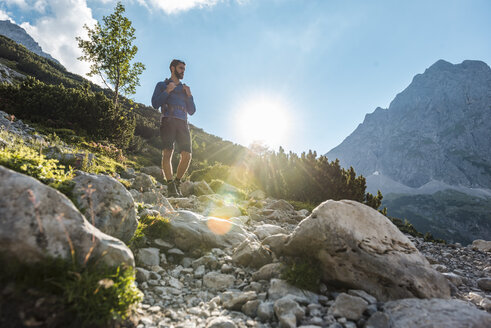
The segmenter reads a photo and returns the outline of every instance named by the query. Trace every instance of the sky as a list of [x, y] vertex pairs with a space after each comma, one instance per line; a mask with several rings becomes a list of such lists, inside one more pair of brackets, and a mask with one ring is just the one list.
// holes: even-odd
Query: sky
[[[146, 66], [135, 94], [129, 97], [150, 107], [155, 84], [170, 76], [169, 63], [174, 58], [186, 61], [186, 71], [183, 82], [190, 86], [198, 111], [189, 118], [190, 123], [214, 135], [247, 146], [255, 140], [261, 140], [274, 151], [281, 145], [285, 150], [300, 153], [311, 149], [322, 155], [339, 144], [363, 122], [365, 115], [378, 107], [387, 108], [394, 97], [408, 86], [414, 77], [440, 59], [456, 64], [468, 59], [491, 63], [491, 1], [487, 0], [357, 0], [122, 0], [136, 33], [135, 43], [139, 49], [135, 59]], [[0, 19], [9, 19], [24, 28], [40, 44], [44, 51], [56, 58], [70, 71], [83, 75], [88, 71], [89, 64], [76, 59], [81, 55], [75, 36], [86, 36], [83, 24], [91, 26], [113, 12], [116, 2], [111, 0], [1, 0], [0, 5]]]

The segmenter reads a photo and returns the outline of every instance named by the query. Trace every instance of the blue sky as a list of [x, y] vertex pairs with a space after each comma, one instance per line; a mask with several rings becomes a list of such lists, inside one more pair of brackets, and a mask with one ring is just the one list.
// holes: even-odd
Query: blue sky
[[[184, 82], [190, 86], [198, 109], [190, 122], [210, 133], [246, 145], [255, 139], [262, 138], [275, 150], [280, 143], [285, 149], [299, 152], [311, 149], [323, 154], [343, 141], [363, 120], [365, 115], [380, 107], [387, 108], [394, 96], [408, 86], [413, 77], [441, 58], [455, 64], [467, 59], [481, 60], [491, 64], [491, 1], [483, 0], [410, 1], [282, 0], [135, 0], [123, 2], [136, 30], [138, 53], [136, 59], [144, 63], [147, 69], [141, 76], [141, 85], [132, 98], [149, 106], [155, 84], [169, 75], [168, 64], [173, 57], [183, 59], [187, 64]], [[0, 20], [9, 18], [24, 27], [46, 51], [62, 62], [68, 69], [81, 74], [87, 70], [87, 64], [76, 62], [79, 54], [74, 37], [83, 34], [82, 24], [91, 24], [112, 12], [116, 2], [108, 0], [5, 0], [0, 5]]]

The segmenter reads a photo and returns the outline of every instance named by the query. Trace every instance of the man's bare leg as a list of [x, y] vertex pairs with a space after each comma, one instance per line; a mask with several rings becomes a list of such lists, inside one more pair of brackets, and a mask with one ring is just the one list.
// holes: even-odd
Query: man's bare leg
[[180, 160], [177, 168], [177, 172], [176, 179], [179, 180], [182, 178], [188, 169], [191, 161], [192, 156], [190, 152], [182, 151], [180, 155]]
[[164, 179], [164, 180], [168, 181], [172, 180], [173, 176], [173, 171], [171, 161], [173, 153], [173, 149], [164, 149], [162, 152], [162, 161], [161, 163], [162, 167], [162, 171]]

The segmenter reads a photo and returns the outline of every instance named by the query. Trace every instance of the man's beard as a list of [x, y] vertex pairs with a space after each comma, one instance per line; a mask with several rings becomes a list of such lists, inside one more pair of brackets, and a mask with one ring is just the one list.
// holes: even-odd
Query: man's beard
[[176, 72], [176, 77], [179, 79], [183, 79], [184, 73], [185, 72], [178, 73], [180, 72]]

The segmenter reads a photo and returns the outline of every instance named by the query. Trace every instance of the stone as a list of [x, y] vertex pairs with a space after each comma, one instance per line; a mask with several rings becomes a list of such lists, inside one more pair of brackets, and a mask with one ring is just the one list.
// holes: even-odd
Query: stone
[[157, 247], [161, 249], [166, 250], [173, 248], [174, 248], [174, 246], [171, 242], [170, 244], [169, 242], [159, 238], [156, 239], [152, 241], [155, 245]]
[[163, 176], [161, 167], [155, 166], [148, 166], [150, 167], [145, 167], [141, 168], [141, 172], [148, 175], [152, 176], [157, 179], [162, 179]]
[[484, 252], [491, 252], [491, 241], [489, 241], [478, 239], [479, 240], [474, 240], [472, 244], [472, 248], [475, 250], [478, 250]]
[[197, 267], [194, 272], [194, 277], [199, 279], [203, 277], [205, 273], [205, 266], [203, 265], [201, 265]]
[[284, 264], [279, 262], [277, 263], [270, 263], [263, 266], [257, 271], [252, 274], [252, 278], [254, 281], [267, 280], [269, 281], [273, 278], [280, 278], [282, 271], [286, 268]]
[[150, 271], [144, 269], [140, 267], [136, 267], [136, 275], [135, 277], [137, 282], [141, 283], [146, 281], [150, 279]]
[[463, 281], [462, 282], [462, 277], [454, 273], [450, 273], [446, 272], [447, 273], [442, 273], [446, 278], [456, 286], [458, 286], [462, 285]]
[[206, 328], [235, 328], [237, 327], [235, 323], [230, 319], [226, 317], [216, 317], [218, 318], [213, 318], [206, 326]]
[[477, 280], [477, 284], [480, 289], [486, 291], [491, 291], [491, 278], [481, 278]]
[[356, 321], [360, 319], [363, 313], [368, 306], [368, 302], [360, 297], [349, 295], [345, 293], [339, 294], [334, 303], [329, 310], [329, 314], [331, 314], [336, 317], [344, 317], [350, 320]]
[[257, 315], [257, 310], [261, 301], [256, 299], [257, 300], [252, 300], [248, 301], [242, 306], [241, 311], [246, 315], [252, 318], [255, 318]]
[[418, 299], [412, 298], [386, 302], [383, 307], [384, 312], [390, 317], [392, 327], [426, 327], [430, 328], [447, 327], [465, 327], [472, 328], [491, 327], [491, 314], [477, 309], [473, 306], [464, 301], [453, 299], [449, 300], [439, 299]]
[[137, 173], [135, 178], [131, 186], [132, 189], [136, 189], [140, 192], [151, 191], [155, 186], [152, 179], [148, 174], [142, 173]]
[[146, 267], [154, 266], [158, 266], [160, 263], [159, 250], [160, 249], [151, 247], [149, 248], [142, 248], [137, 250], [135, 256], [136, 254], [136, 261], [139, 265], [148, 266]]
[[187, 180], [187, 181], [182, 182], [180, 186], [181, 192], [184, 197], [187, 197], [193, 194], [194, 192], [194, 183], [191, 181]]
[[268, 296], [270, 300], [275, 301], [286, 296], [290, 297], [297, 302], [303, 304], [318, 303], [318, 295], [315, 294], [309, 291], [303, 290], [289, 284], [284, 280], [278, 279], [271, 279], [270, 283], [270, 287], [268, 291]]
[[221, 294], [220, 293], [220, 298], [222, 306], [230, 310], [237, 310], [235, 311], [241, 310], [242, 306], [247, 302], [256, 299], [257, 295], [256, 292], [252, 291], [244, 292], [239, 292], [227, 291]]
[[491, 300], [488, 298], [483, 298], [479, 303], [478, 305], [484, 309], [486, 311], [491, 311]]
[[260, 320], [264, 322], [268, 322], [273, 320], [274, 316], [274, 311], [273, 306], [274, 306], [273, 302], [261, 302], [258, 307], [257, 311], [257, 315]]
[[353, 289], [361, 289], [371, 294], [381, 301], [410, 297], [429, 298], [433, 297], [450, 298], [450, 289], [447, 280], [438, 272], [433, 269], [425, 258], [404, 234], [382, 214], [370, 207], [354, 201], [348, 200], [337, 201], [329, 200], [316, 207], [310, 216], [301, 221], [289, 238], [282, 252], [286, 255], [301, 257], [313, 257], [319, 261], [322, 272], [322, 280], [327, 284], [342, 284]]
[[284, 200], [280, 199], [281, 200], [276, 200], [272, 203], [267, 206], [266, 208], [275, 210], [279, 210], [289, 212], [295, 211], [293, 206], [291, 204]]
[[359, 297], [365, 300], [369, 304], [373, 304], [377, 303], [377, 299], [369, 294], [362, 290], [349, 290], [348, 293], [350, 295]]
[[277, 234], [286, 234], [287, 232], [285, 229], [279, 226], [274, 225], [270, 224], [263, 224], [255, 227], [254, 234], [257, 236], [259, 240], [263, 240], [267, 237]]
[[232, 258], [233, 262], [238, 265], [246, 267], [249, 266], [255, 268], [259, 268], [264, 265], [272, 262], [272, 257], [270, 252], [258, 242], [249, 240], [244, 240], [234, 251]]
[[127, 168], [121, 173], [121, 177], [124, 179], [132, 179], [136, 177], [135, 171], [134, 168], [129, 168], [131, 167]]
[[388, 315], [382, 312], [377, 312], [371, 316], [367, 321], [364, 326], [364, 328], [391, 328], [390, 319]]
[[248, 238], [255, 239], [254, 235], [250, 234], [240, 226], [226, 220], [210, 217], [206, 217], [189, 211], [182, 210], [174, 212], [170, 217], [170, 233], [173, 237], [173, 243], [183, 251], [189, 251], [198, 248], [212, 248], [216, 247], [221, 248], [234, 247], [238, 245]]
[[9, 186], [0, 189], [0, 244], [6, 252], [24, 263], [34, 263], [52, 257], [71, 259], [70, 242], [75, 253], [76, 260], [82, 265], [90, 252], [90, 259], [100, 259], [103, 264], [110, 266], [118, 266], [125, 264], [134, 267], [134, 260], [132, 252], [123, 242], [102, 232], [87, 221], [84, 217], [67, 197], [56, 190], [43, 184], [31, 177], [12, 171], [0, 165], [0, 179], [2, 186]]
[[196, 196], [200, 196], [205, 195], [214, 194], [214, 192], [210, 187], [206, 181], [197, 181], [199, 182], [194, 182], [194, 186], [193, 191]]
[[289, 235], [285, 234], [276, 234], [265, 238], [262, 242], [263, 245], [267, 245], [271, 251], [277, 255], [279, 255], [283, 252], [284, 248], [285, 245], [289, 238]]
[[89, 174], [77, 170], [77, 176], [72, 180], [75, 184], [73, 191], [73, 196], [76, 200], [79, 209], [85, 213], [87, 219], [103, 232], [121, 240], [126, 243], [131, 239], [138, 225], [135, 206], [133, 198], [126, 188], [118, 181], [110, 176]]
[[290, 297], [286, 296], [277, 300], [274, 304], [274, 311], [280, 322], [280, 327], [284, 327], [293, 328], [297, 327], [297, 323], [305, 316], [305, 310], [296, 302]]
[[204, 275], [203, 279], [203, 283], [205, 287], [213, 289], [220, 290], [231, 287], [234, 283], [236, 278], [232, 275], [224, 274], [212, 271]]

